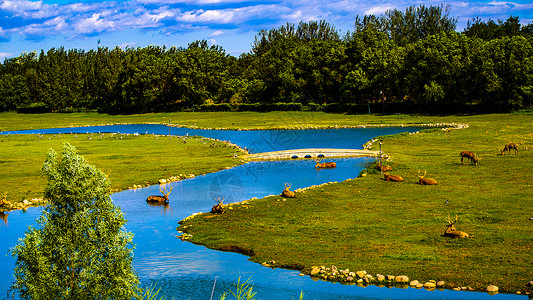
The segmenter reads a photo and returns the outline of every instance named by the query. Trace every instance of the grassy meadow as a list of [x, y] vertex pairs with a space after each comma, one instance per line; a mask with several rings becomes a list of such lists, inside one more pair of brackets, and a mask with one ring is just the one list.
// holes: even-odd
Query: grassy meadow
[[232, 147], [225, 147], [224, 143], [207, 139], [190, 137], [183, 138], [148, 135], [106, 134], [82, 134], [40, 135], [0, 135], [0, 194], [7, 193], [7, 200], [13, 203], [27, 199], [43, 197], [45, 178], [41, 176], [41, 167], [49, 150], [61, 151], [61, 146], [65, 141], [74, 146], [87, 161], [103, 171], [109, 176], [114, 190], [123, 190], [134, 185], [141, 185], [156, 184], [159, 179], [167, 178], [181, 174], [192, 174], [196, 175], [210, 173], [229, 167], [233, 167], [242, 163], [240, 157], [234, 158], [233, 154], [244, 155], [241, 151]]
[[[391, 173], [403, 176], [404, 182], [385, 182], [375, 171], [356, 179], [308, 190], [287, 201], [278, 196], [255, 200], [234, 206], [224, 215], [203, 214], [184, 222], [179, 229], [193, 235], [191, 241], [215, 249], [244, 252], [259, 263], [275, 260], [276, 266], [308, 271], [312, 265], [336, 266], [340, 269], [365, 270], [372, 274], [406, 275], [421, 282], [432, 279], [446, 281], [447, 286], [470, 286], [479, 290], [492, 283], [505, 292], [525, 291], [525, 284], [533, 278], [533, 202], [531, 150], [533, 146], [533, 113], [460, 116], [362, 115], [327, 114], [319, 112], [274, 112], [270, 113], [179, 113], [120, 116], [101, 115], [97, 113], [28, 115], [0, 113], [0, 131], [21, 129], [126, 123], [159, 123], [206, 128], [258, 129], [267, 128], [298, 128], [371, 125], [408, 125], [451, 122], [469, 124], [469, 128], [446, 132], [439, 129], [424, 130], [417, 134], [379, 137], [394, 169]], [[16, 201], [41, 195], [45, 183], [39, 172], [49, 148], [60, 150], [62, 142], [69, 142], [91, 163], [108, 174], [115, 189], [123, 189], [134, 184], [152, 184], [159, 179], [180, 174], [204, 174], [240, 164], [242, 157], [232, 158], [237, 150], [227, 147], [210, 147], [211, 142], [198, 138], [184, 143], [181, 139], [155, 136], [83, 135], [53, 136], [0, 136], [0, 193], [8, 192], [8, 200]], [[475, 235], [470, 239], [451, 239], [442, 237], [446, 224], [445, 217], [458, 215], [457, 229]], [[459, 152], [464, 150], [475, 152], [483, 158], [478, 166], [460, 165]], [[427, 170], [427, 176], [438, 181], [437, 186], [419, 186], [417, 170]], [[509, 141], [520, 143], [518, 154], [500, 155], [499, 149]], [[372, 150], [380, 150], [377, 141]]]
[[[423, 282], [433, 279], [446, 281], [447, 287], [466, 286], [481, 290], [492, 283], [507, 292], [527, 291], [526, 284], [533, 279], [533, 212], [533, 162], [530, 149], [533, 145], [533, 133], [530, 128], [532, 115], [488, 115], [465, 117], [449, 117], [449, 121], [458, 121], [470, 124], [468, 129], [445, 131], [435, 129], [412, 135], [404, 134], [380, 138], [384, 152], [389, 155], [394, 174], [402, 175], [404, 182], [390, 182], [382, 180], [379, 173], [369, 172], [367, 176], [309, 190], [285, 201], [279, 196], [250, 201], [236, 206], [223, 215], [204, 214], [183, 222], [178, 229], [192, 235], [191, 241], [214, 249], [238, 251], [250, 255], [252, 260], [259, 263], [276, 261], [275, 267], [297, 268], [309, 272], [311, 266], [336, 266], [340, 269], [365, 270], [371, 274], [384, 274], [405, 275]], [[469, 239], [451, 239], [443, 237], [447, 216], [458, 217], [456, 228], [475, 236]], [[459, 152], [464, 150], [476, 152], [482, 159], [478, 166], [461, 165]], [[418, 170], [427, 170], [427, 177], [437, 179], [437, 186], [418, 186]], [[501, 155], [499, 150], [509, 141], [520, 143], [519, 154]], [[376, 141], [373, 150], [380, 149]]]

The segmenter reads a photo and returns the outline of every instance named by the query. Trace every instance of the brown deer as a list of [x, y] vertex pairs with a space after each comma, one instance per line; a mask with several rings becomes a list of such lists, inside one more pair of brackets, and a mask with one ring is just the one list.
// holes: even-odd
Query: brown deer
[[172, 186], [168, 192], [165, 186], [164, 191], [162, 190], [160, 185], [159, 190], [163, 195], [164, 196], [154, 195], [150, 196], [145, 200], [148, 202], [168, 202], [169, 200], [169, 198], [168, 197], [171, 192], [173, 188]]
[[317, 158], [316, 160], [315, 158], [316, 165], [315, 163], [315, 168], [319, 169], [320, 168], [336, 168], [336, 163], [334, 162], [327, 162], [321, 163], [319, 162], [323, 159], [321, 158]]
[[284, 197], [289, 198], [296, 198], [296, 195], [294, 191], [291, 191], [289, 190], [292, 184], [288, 183], [285, 183], [285, 189], [283, 190], [281, 195]]
[[449, 215], [447, 218], [448, 225], [446, 225], [446, 229], [443, 235], [444, 237], [459, 238], [469, 238], [474, 236], [470, 235], [465, 232], [456, 230], [454, 226], [458, 219], [458, 218], [457, 214], [454, 221], [452, 221]]
[[384, 173], [384, 180], [387, 181], [400, 182], [404, 180], [401, 176], [397, 175], [389, 175], [388, 173]]
[[226, 212], [226, 211], [225, 207], [223, 203], [224, 199], [222, 198], [217, 198], [215, 199], [218, 203], [212, 207], [211, 213], [216, 214], [222, 214]]
[[382, 165], [381, 162], [378, 162], [375, 168], [376, 168], [376, 170], [384, 172], [392, 171], [392, 166], [388, 165]]
[[421, 175], [421, 173], [419, 169], [418, 172], [419, 179], [418, 183], [422, 185], [437, 185], [437, 181], [431, 178], [425, 178], [426, 173], [427, 175], [427, 170], [424, 170], [424, 174]]
[[3, 193], [1, 194], [0, 195], [0, 207], [2, 207], [6, 204], [8, 203], [6, 199], [7, 197], [7, 193]]
[[469, 151], [462, 151], [461, 153], [460, 151], [461, 163], [461, 164], [465, 164], [464, 163], [463, 161], [465, 157], [466, 158], [470, 160], [471, 164], [478, 165], [478, 163], [481, 158], [479, 158], [473, 153]]
[[514, 149], [516, 155], [518, 152], [518, 144], [514, 143], [507, 143], [501, 151], [501, 155], [504, 155], [506, 150], [508, 155], [509, 154], [510, 154], [511, 149]]

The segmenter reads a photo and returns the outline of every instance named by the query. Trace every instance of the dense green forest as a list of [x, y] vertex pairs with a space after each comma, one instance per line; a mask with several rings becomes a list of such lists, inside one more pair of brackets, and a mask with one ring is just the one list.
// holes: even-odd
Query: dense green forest
[[47, 51], [24, 53], [17, 57], [6, 59], [0, 67], [0, 111], [39, 112], [66, 112], [92, 110], [120, 114], [186, 110], [222, 111], [229, 110], [321, 110], [329, 112], [376, 113], [393, 113], [412, 112], [435, 113], [504, 112], [531, 107], [533, 96], [533, 24], [521, 25], [517, 16], [499, 21], [472, 19], [461, 33], [456, 31], [457, 19], [449, 16], [449, 6], [411, 6], [404, 11], [390, 10], [381, 16], [369, 15], [355, 18], [353, 30], [341, 35], [334, 25], [321, 21], [291, 23], [257, 33], [250, 52], [237, 57], [228, 55], [222, 47], [209, 45], [205, 40], [191, 42], [186, 48], [177, 47], [113, 48], [101, 47], [88, 51], [76, 49], [53, 48]]

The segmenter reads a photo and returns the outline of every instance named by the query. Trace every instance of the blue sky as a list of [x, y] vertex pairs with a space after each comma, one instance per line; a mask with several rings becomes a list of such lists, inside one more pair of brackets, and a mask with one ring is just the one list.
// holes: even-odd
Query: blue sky
[[95, 49], [99, 39], [102, 45], [111, 48], [117, 47], [144, 47], [149, 45], [186, 46], [192, 41], [203, 39], [223, 47], [227, 53], [237, 56], [242, 53], [250, 51], [251, 45], [257, 32], [262, 29], [276, 28], [288, 22], [296, 24], [300, 21], [325, 20], [336, 27], [342, 33], [352, 29], [356, 15], [374, 14], [379, 15], [390, 9], [404, 10], [408, 6], [423, 4], [427, 6], [445, 4], [450, 5], [452, 17], [458, 18], [458, 31], [462, 30], [470, 18], [479, 17], [483, 20], [505, 20], [510, 16], [518, 16], [524, 25], [533, 22], [533, 2], [521, 0], [499, 1], [495, 0], [481, 1], [452, 0], [448, 1], [416, 1], [412, 0], [396, 1], [370, 0], [303, 0], [283, 1], [227, 0], [144, 0], [122, 1], [92, 0], [44, 0], [40, 1], [18, 0], [0, 0], [0, 62], [6, 57], [17, 56], [24, 52], [46, 50], [63, 46], [67, 49]]

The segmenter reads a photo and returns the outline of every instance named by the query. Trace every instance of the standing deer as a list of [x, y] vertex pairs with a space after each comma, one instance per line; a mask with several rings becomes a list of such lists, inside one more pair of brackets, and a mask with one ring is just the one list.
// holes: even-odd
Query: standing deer
[[318, 158], [314, 160], [316, 163], [315, 168], [319, 169], [320, 168], [336, 168], [336, 163], [334, 162], [327, 162], [321, 163], [319, 162], [323, 159], [322, 158]]
[[427, 175], [427, 170], [424, 170], [424, 174], [421, 175], [421, 173], [419, 169], [418, 171], [419, 181], [418, 183], [422, 185], [435, 185], [437, 184], [436, 180], [435, 180], [431, 178], [425, 178], [426, 173]]
[[223, 203], [224, 199], [222, 198], [217, 198], [215, 199], [218, 203], [212, 207], [211, 213], [216, 214], [222, 214], [226, 212], [226, 211], [225, 207]]
[[446, 225], [446, 229], [443, 235], [444, 237], [459, 238], [469, 238], [474, 236], [470, 235], [465, 232], [456, 230], [454, 226], [458, 219], [458, 218], [457, 214], [454, 221], [452, 221], [449, 215], [447, 218], [448, 225]]
[[148, 202], [168, 202], [169, 200], [169, 198], [168, 197], [171, 192], [173, 188], [172, 186], [168, 192], [165, 186], [164, 191], [162, 190], [160, 185], [159, 190], [163, 195], [164, 196], [154, 195], [150, 196], [145, 200]]
[[473, 153], [469, 151], [462, 151], [461, 153], [460, 151], [461, 163], [461, 164], [465, 164], [463, 162], [464, 158], [466, 158], [470, 160], [471, 164], [477, 165], [479, 161], [481, 158], [476, 157], [476, 154]]
[[296, 195], [294, 191], [290, 191], [291, 184], [289, 183], [285, 183], [285, 189], [283, 190], [281, 195], [284, 197], [289, 198], [296, 198]]
[[384, 173], [384, 180], [387, 181], [400, 182], [404, 180], [401, 176], [397, 175], [389, 175], [388, 173]]
[[508, 155], [509, 154], [510, 154], [511, 149], [513, 149], [515, 150], [515, 154], [519, 153], [518, 152], [517, 147], [518, 149], [518, 144], [514, 143], [507, 143], [504, 147], [502, 151], [501, 149], [501, 154], [504, 155], [506, 150]]

